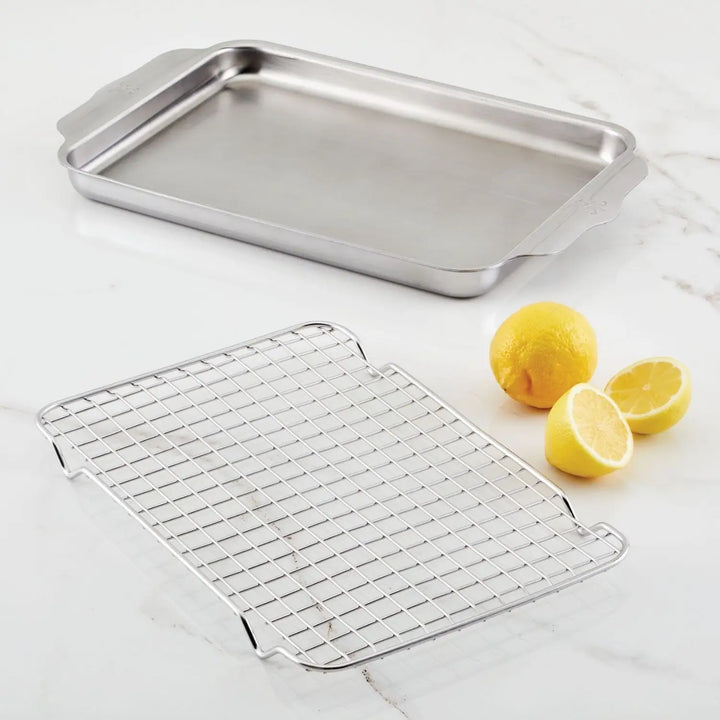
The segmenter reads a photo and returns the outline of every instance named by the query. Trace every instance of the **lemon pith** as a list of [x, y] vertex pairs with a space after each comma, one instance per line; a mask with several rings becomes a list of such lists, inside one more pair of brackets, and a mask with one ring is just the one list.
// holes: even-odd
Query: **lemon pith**
[[689, 406], [692, 393], [689, 372], [683, 364], [669, 357], [656, 357], [637, 362], [620, 371], [608, 382], [605, 391], [617, 404], [633, 432], [648, 434], [660, 432], [667, 429], [678, 422], [685, 414]]
[[580, 383], [564, 394], [553, 407], [548, 416], [545, 437], [545, 452], [548, 462], [565, 472], [582, 477], [597, 477], [626, 466], [632, 456], [633, 444], [631, 431], [616, 404], [602, 392], [585, 383]]

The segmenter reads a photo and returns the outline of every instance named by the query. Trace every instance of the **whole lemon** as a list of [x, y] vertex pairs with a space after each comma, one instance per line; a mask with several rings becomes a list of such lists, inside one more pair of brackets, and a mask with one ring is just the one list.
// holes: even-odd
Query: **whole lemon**
[[539, 302], [525, 306], [507, 318], [498, 329], [490, 345], [490, 361], [494, 376], [504, 391], [515, 400], [537, 408], [549, 408], [569, 389], [576, 384], [589, 381], [597, 365], [597, 345], [595, 333], [586, 318], [576, 311], [564, 305], [552, 302]]

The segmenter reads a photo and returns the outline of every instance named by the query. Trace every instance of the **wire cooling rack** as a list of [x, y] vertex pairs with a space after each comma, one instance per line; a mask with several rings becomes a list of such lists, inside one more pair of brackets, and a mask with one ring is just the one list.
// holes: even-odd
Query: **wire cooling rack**
[[39, 413], [38, 424], [52, 443], [67, 475], [88, 474], [158, 538], [238, 614], [259, 657], [281, 654], [307, 668], [327, 670], [353, 666], [509, 610], [584, 579], [617, 563], [627, 551], [623, 536], [607, 524], [582, 526], [559, 489], [478, 429], [397, 366], [371, 367], [355, 337], [343, 327], [311, 322], [52, 404]]

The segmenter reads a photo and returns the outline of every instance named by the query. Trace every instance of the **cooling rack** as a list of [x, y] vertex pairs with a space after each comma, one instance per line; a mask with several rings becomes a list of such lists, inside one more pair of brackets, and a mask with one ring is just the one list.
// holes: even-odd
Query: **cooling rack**
[[67, 476], [88, 475], [148, 529], [239, 616], [258, 657], [281, 655], [309, 669], [330, 670], [354, 666], [485, 619], [537, 599], [613, 566], [624, 556], [628, 545], [620, 533], [605, 522], [585, 527], [575, 517], [567, 499], [558, 488], [447, 405], [393, 363], [377, 369], [369, 364], [355, 335], [330, 323], [307, 323], [46, 406], [37, 422], [52, 444]]

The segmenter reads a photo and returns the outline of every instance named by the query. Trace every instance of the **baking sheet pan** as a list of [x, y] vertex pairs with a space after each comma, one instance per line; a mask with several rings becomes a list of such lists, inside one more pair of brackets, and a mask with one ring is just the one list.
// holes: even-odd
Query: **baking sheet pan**
[[225, 43], [203, 50], [177, 50], [166, 54], [106, 88], [58, 123], [66, 141], [59, 153], [77, 190], [90, 198], [286, 252], [451, 296], [475, 296], [487, 291], [517, 258], [558, 253], [587, 229], [614, 218], [626, 193], [646, 175], [645, 163], [635, 155], [635, 140], [627, 130], [609, 123], [437, 84], [268, 43], [244, 41]]

